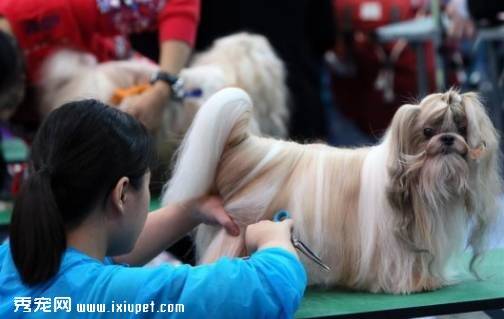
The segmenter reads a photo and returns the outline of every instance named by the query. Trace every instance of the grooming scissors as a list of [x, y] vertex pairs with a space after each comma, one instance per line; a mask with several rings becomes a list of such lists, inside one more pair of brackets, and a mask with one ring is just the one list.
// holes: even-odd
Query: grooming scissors
[[[307, 257], [317, 264], [326, 271], [330, 271], [331, 268], [324, 263], [319, 256], [315, 253], [305, 244], [292, 234], [291, 239], [293, 246], [301, 252]], [[286, 219], [291, 218], [290, 213], [285, 210], [280, 210], [274, 215], [273, 220], [275, 222], [280, 222]]]

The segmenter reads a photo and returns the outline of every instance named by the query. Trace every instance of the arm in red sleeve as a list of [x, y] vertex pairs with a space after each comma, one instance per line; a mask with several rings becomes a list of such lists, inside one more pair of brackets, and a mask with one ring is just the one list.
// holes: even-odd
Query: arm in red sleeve
[[160, 36], [160, 44], [172, 40], [180, 41], [184, 43], [190, 48], [194, 45], [199, 17], [200, 4], [199, 0], [132, 0], [128, 2], [109, 0], [72, 0], [71, 8], [75, 17], [85, 44], [91, 52], [95, 53], [102, 60], [109, 60], [105, 57], [117, 55], [113, 44], [110, 49], [110, 43], [102, 40], [112, 39], [116, 35], [127, 35], [132, 33], [158, 29]]
[[186, 42], [192, 47], [195, 41], [200, 12], [200, 0], [170, 0], [168, 2], [160, 13], [158, 18], [159, 22], [159, 30], [160, 42], [171, 40], [178, 40]]

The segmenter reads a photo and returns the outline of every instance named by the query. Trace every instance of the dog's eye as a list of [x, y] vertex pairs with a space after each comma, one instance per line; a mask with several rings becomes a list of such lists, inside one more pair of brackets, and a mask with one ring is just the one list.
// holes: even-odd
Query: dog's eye
[[435, 135], [435, 131], [431, 128], [424, 128], [423, 133], [426, 138], [430, 138], [434, 136]]
[[466, 136], [467, 132], [467, 127], [460, 127], [458, 130], [460, 135], [465, 136]]

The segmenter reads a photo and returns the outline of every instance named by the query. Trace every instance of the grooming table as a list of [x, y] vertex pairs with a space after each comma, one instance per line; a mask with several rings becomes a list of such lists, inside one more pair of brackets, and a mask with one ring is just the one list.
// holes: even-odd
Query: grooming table
[[[3, 155], [5, 161], [11, 170], [15, 171], [17, 164], [25, 163], [28, 157], [29, 150], [27, 144], [21, 139], [13, 136], [9, 136], [6, 138], [4, 137], [0, 143], [0, 151]], [[3, 193], [0, 199], [0, 244], [7, 237], [8, 227], [10, 223], [12, 208], [12, 200], [5, 198]], [[11, 180], [14, 178], [13, 175], [9, 175]], [[0, 128], [0, 130], [8, 131]]]
[[[0, 209], [0, 245], [7, 237], [8, 233], [8, 229], [11, 217], [11, 210], [6, 208], [4, 209]], [[5, 204], [0, 204], [3, 205]]]
[[[484, 280], [479, 281], [469, 275], [462, 276], [462, 281], [458, 284], [441, 289], [437, 291], [404, 295], [375, 294], [340, 290], [323, 291], [319, 290], [308, 290], [297, 313], [295, 318], [357, 318], [361, 319], [372, 318], [405, 318], [487, 310], [504, 308], [504, 249], [495, 249], [487, 253], [482, 261], [477, 267], [478, 272]], [[463, 259], [468, 262], [468, 255]]]

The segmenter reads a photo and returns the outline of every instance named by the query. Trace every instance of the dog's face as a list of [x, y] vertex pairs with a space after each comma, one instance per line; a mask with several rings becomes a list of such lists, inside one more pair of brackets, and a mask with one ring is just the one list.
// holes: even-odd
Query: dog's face
[[[388, 171], [390, 180], [387, 185], [386, 194], [388, 202], [395, 213], [395, 236], [413, 250], [423, 249], [428, 246], [430, 251], [446, 252], [452, 241], [461, 241], [465, 236], [464, 231], [469, 219], [473, 222], [468, 237], [468, 243], [478, 255], [483, 249], [485, 232], [495, 213], [495, 200], [501, 189], [501, 183], [498, 165], [498, 135], [483, 106], [476, 95], [472, 93], [460, 94], [452, 89], [445, 93], [429, 95], [417, 105], [404, 105], [396, 112], [386, 139], [389, 143]], [[453, 237], [445, 237], [441, 234], [449, 234]], [[424, 263], [428, 263], [426, 259], [422, 259]]]
[[411, 206], [411, 198], [405, 198], [405, 193], [411, 197], [412, 191], [422, 195], [424, 201], [431, 207], [435, 208], [461, 198], [471, 191], [471, 170], [475, 170], [479, 163], [487, 161], [498, 151], [498, 137], [496, 131], [476, 95], [471, 93], [461, 94], [453, 90], [440, 94], [433, 94], [426, 97], [417, 105], [403, 105], [395, 115], [389, 132], [392, 136], [391, 143], [392, 154], [389, 161], [389, 171], [393, 182], [398, 184], [391, 187], [400, 198], [392, 198], [392, 203], [399, 204], [398, 207]]
[[431, 96], [420, 104], [420, 110], [416, 122], [412, 128], [411, 143], [412, 149], [421, 152], [425, 152], [427, 157], [445, 157], [453, 154], [458, 155], [464, 158], [468, 155], [469, 147], [466, 140], [468, 122], [464, 107], [458, 94], [449, 93], [438, 96]]
[[455, 154], [463, 158], [471, 157], [473, 160], [482, 155], [481, 152], [474, 154], [475, 150], [485, 148], [488, 143], [496, 144], [497, 137], [492, 124], [475, 95], [470, 93], [461, 95], [455, 91], [451, 90], [443, 94], [433, 94], [426, 97], [417, 105], [405, 105], [400, 108], [394, 118], [391, 128], [396, 149], [402, 155], [414, 156], [423, 153], [429, 158], [438, 157], [444, 157]]

